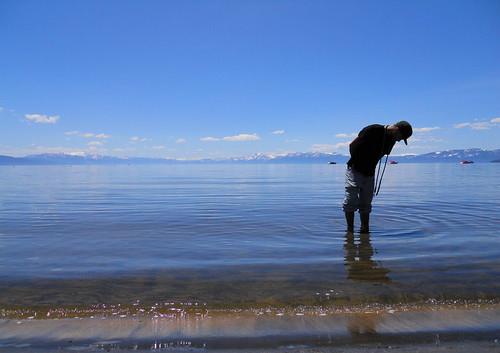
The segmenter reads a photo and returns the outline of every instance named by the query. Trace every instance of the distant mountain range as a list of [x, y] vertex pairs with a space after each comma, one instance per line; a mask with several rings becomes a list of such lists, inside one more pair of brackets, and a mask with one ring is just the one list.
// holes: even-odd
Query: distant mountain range
[[[96, 155], [80, 155], [59, 153], [55, 154], [44, 154], [30, 155], [23, 157], [0, 156], [0, 165], [78, 165], [101, 164], [162, 164], [185, 163], [305, 163], [346, 163], [349, 158], [348, 156], [334, 153], [304, 152], [298, 152], [281, 155], [265, 154], [261, 153], [246, 157], [241, 157], [222, 159], [209, 159], [185, 160], [135, 157], [125, 158]], [[389, 159], [402, 163], [457, 163], [463, 160], [471, 160], [475, 162], [500, 162], [500, 149], [492, 150], [486, 150], [475, 148], [470, 149], [452, 150], [415, 155], [395, 156], [390, 156]]]

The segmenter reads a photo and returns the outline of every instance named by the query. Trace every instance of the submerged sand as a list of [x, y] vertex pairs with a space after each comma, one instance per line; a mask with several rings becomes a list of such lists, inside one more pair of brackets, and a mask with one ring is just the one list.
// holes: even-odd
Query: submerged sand
[[[147, 315], [129, 317], [124, 314], [107, 316], [99, 315], [83, 318], [49, 319], [0, 319], [0, 352], [15, 351], [30, 352], [73, 351], [178, 351], [217, 350], [251, 352], [356, 352], [371, 349], [381, 352], [385, 350], [398, 351], [442, 352], [446, 346], [455, 351], [472, 352], [461, 347], [483, 346], [484, 351], [497, 351], [500, 337], [500, 304], [477, 305], [459, 306], [441, 305], [411, 308], [407, 306], [373, 307], [369, 306], [355, 310], [345, 308], [341, 311], [316, 308], [234, 310], [207, 310], [199, 312], [172, 310], [172, 315]], [[474, 347], [474, 352], [482, 352]]]

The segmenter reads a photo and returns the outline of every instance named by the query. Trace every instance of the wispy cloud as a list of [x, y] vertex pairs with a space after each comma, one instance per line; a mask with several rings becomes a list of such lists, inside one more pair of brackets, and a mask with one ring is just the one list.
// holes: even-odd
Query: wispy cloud
[[19, 153], [16, 153], [16, 155], [42, 154], [45, 153], [62, 153], [70, 155], [84, 155], [91, 152], [95, 152], [95, 147], [91, 146], [84, 148], [78, 148], [58, 146], [45, 146], [33, 144], [28, 148], [19, 150]]
[[454, 128], [460, 129], [461, 128], [470, 128], [474, 130], [485, 130], [489, 129], [494, 125], [488, 121], [480, 121], [478, 122], [467, 122], [456, 124], [455, 123]]
[[209, 137], [204, 137], [200, 138], [200, 141], [205, 142], [213, 142], [220, 141], [220, 138], [213, 137], [207, 136]]
[[68, 155], [77, 156], [84, 156], [87, 154], [83, 151], [78, 151], [74, 152], [71, 152], [67, 153]]
[[439, 127], [423, 127], [421, 128], [413, 128], [413, 131], [416, 132], [421, 132], [423, 133], [438, 130], [441, 128]]
[[111, 150], [114, 152], [132, 152], [136, 151], [136, 148], [129, 148], [131, 147], [125, 148], [118, 147]]
[[142, 142], [149, 141], [152, 139], [148, 138], [136, 136], [134, 136], [130, 138], [130, 141], [133, 142]]
[[280, 135], [285, 134], [285, 130], [276, 130], [271, 133], [275, 135]]
[[36, 123], [45, 124], [54, 124], [61, 118], [57, 115], [49, 116], [50, 115], [38, 114], [26, 114], [25, 117], [26, 120]]
[[156, 146], [152, 146], [152, 149], [157, 150], [162, 150], [166, 148], [166, 146], [162, 145], [158, 145]]
[[330, 153], [332, 153], [335, 149], [335, 145], [329, 144], [314, 144], [311, 149], [312, 149], [313, 152]]
[[335, 137], [340, 138], [353, 138], [357, 136], [357, 133], [339, 133], [335, 135]]
[[348, 147], [350, 144], [350, 142], [343, 142], [335, 144], [335, 148], [340, 149], [346, 147]]
[[178, 138], [176, 141], [177, 144], [182, 144], [187, 142], [187, 140], [183, 138]]
[[241, 134], [230, 136], [226, 136], [221, 138], [215, 137], [204, 137], [200, 138], [200, 141], [205, 142], [227, 141], [230, 142], [238, 142], [253, 141], [260, 140], [260, 138], [257, 134], [253, 133], [255, 134]]
[[339, 142], [341, 143], [331, 144], [313, 144], [311, 148], [313, 152], [330, 153], [337, 152], [342, 149], [343, 149], [348, 146], [349, 146], [350, 142]]
[[103, 144], [103, 142], [97, 141], [91, 141], [86, 144], [89, 146], [95, 146], [93, 147], [102, 146]]
[[489, 129], [491, 128], [491, 124], [488, 122], [476, 122], [478, 123], [473, 123], [471, 124], [471, 128], [475, 130], [484, 130]]
[[496, 124], [500, 124], [500, 117], [496, 117], [498, 118], [494, 118], [490, 120], [491, 123]]
[[242, 134], [231, 136], [227, 136], [222, 138], [222, 140], [227, 141], [235, 142], [250, 141], [255, 141], [260, 139], [258, 135], [254, 133], [255, 134]]
[[111, 135], [103, 133], [98, 133], [98, 134], [90, 132], [87, 132], [83, 133], [76, 130], [72, 130], [74, 131], [68, 131], [64, 133], [67, 136], [79, 136], [85, 138], [92, 138], [103, 139], [107, 139], [111, 137]]

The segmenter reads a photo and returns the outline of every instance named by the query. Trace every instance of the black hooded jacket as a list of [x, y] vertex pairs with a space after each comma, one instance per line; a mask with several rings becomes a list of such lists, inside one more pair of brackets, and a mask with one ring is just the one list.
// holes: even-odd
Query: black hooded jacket
[[349, 147], [351, 157], [349, 161], [347, 162], [348, 166], [367, 176], [374, 176], [376, 167], [379, 160], [385, 155], [389, 155], [396, 141], [389, 133], [386, 126], [378, 124], [373, 124], [362, 129], [356, 138], [351, 143]]

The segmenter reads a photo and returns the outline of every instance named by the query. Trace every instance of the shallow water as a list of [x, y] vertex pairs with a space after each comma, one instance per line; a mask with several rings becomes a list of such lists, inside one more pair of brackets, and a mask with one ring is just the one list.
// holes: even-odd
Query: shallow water
[[180, 349], [224, 349], [296, 347], [326, 346], [341, 347], [370, 343], [391, 344], [431, 342], [439, 346], [440, 340], [486, 339], [491, 342], [497, 337], [500, 318], [498, 305], [481, 310], [460, 308], [451, 310], [444, 308], [419, 312], [392, 310], [385, 312], [372, 311], [357, 313], [346, 313], [274, 312], [270, 310], [259, 312], [242, 311], [229, 313], [214, 312], [198, 315], [191, 314], [180, 317], [114, 317], [106, 319], [99, 317], [53, 320], [0, 320], [0, 352], [3, 347], [13, 349], [31, 347], [36, 348], [43, 347], [59, 351], [63, 349], [85, 351], [149, 350], [155, 351]]
[[461, 299], [498, 298], [500, 294], [500, 225], [500, 177], [498, 164], [401, 164], [388, 166], [381, 192], [374, 202], [371, 235], [346, 234], [341, 207], [345, 166], [341, 165], [208, 165], [125, 166], [38, 166], [0, 167], [0, 305], [69, 305], [166, 300], [198, 300], [216, 306], [289, 305], [324, 305], [329, 303], [398, 302], [426, 301], [430, 298]]

